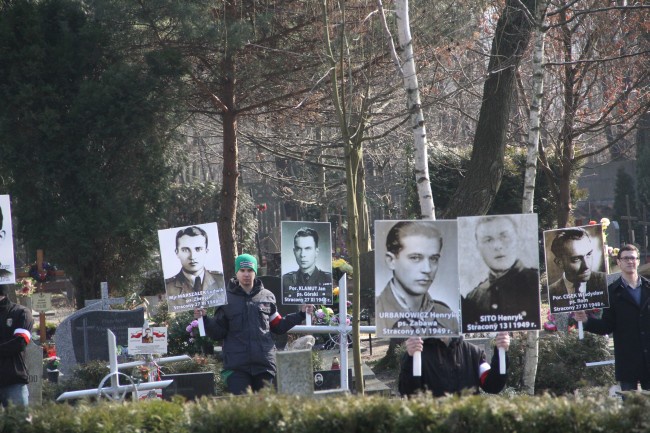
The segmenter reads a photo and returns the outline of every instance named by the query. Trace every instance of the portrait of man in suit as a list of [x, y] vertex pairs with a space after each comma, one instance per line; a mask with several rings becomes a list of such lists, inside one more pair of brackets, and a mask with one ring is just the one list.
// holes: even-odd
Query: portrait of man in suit
[[583, 227], [574, 227], [566, 229], [558, 230], [551, 243], [550, 249], [553, 256], [553, 261], [562, 271], [562, 276], [549, 285], [549, 300], [552, 312], [583, 310], [587, 308], [599, 308], [592, 305], [584, 305], [602, 301], [603, 295], [606, 301], [607, 282], [605, 273], [599, 271], [595, 267], [594, 259], [597, 254], [600, 243], [595, 241]]

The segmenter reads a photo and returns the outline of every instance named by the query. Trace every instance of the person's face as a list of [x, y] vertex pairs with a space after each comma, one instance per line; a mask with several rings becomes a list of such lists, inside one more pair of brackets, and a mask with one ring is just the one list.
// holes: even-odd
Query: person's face
[[388, 252], [386, 256], [386, 262], [388, 266], [393, 272], [394, 277], [406, 291], [410, 295], [414, 296], [419, 295], [424, 295], [429, 289], [435, 277], [437, 271], [441, 248], [441, 239], [419, 236], [406, 236], [401, 239], [402, 250], [396, 255], [392, 253]]
[[314, 238], [310, 236], [308, 237], [297, 237], [294, 241], [294, 247], [293, 251], [299, 268], [304, 272], [309, 271], [315, 267], [315, 262], [318, 255], [319, 249], [316, 247]]
[[510, 269], [516, 261], [518, 252], [517, 238], [515, 229], [512, 223], [508, 219], [502, 220], [493, 220], [478, 224], [476, 231], [476, 236], [478, 249], [485, 263], [492, 271], [497, 272], [504, 271]]
[[639, 264], [639, 259], [638, 255], [636, 251], [627, 251], [627, 250], [620, 253], [620, 258], [618, 259], [618, 263], [622, 273], [631, 274], [635, 273]]
[[560, 264], [564, 271], [566, 279], [573, 283], [585, 282], [589, 280], [592, 271], [593, 261], [593, 246], [589, 238], [583, 237], [582, 239], [576, 240], [568, 240], [564, 246], [564, 255], [559, 258]]
[[206, 257], [208, 250], [206, 246], [206, 241], [205, 237], [200, 235], [194, 236], [183, 235], [178, 240], [178, 245], [176, 252], [184, 271], [190, 274], [197, 275], [204, 269]]
[[240, 285], [245, 288], [252, 288], [256, 273], [252, 269], [248, 268], [240, 268], [237, 272], [236, 277]]

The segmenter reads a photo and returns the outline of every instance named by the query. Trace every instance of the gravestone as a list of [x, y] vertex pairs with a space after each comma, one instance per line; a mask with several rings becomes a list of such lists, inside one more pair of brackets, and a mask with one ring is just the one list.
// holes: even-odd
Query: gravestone
[[142, 327], [144, 322], [144, 307], [133, 310], [98, 311], [78, 316], [72, 320], [72, 342], [74, 350], [75, 358], [78, 362], [86, 363], [92, 360], [104, 360], [108, 361], [108, 349], [104, 340], [106, 334], [106, 330], [109, 329], [115, 334], [117, 346], [128, 347], [128, 328]]
[[61, 360], [59, 369], [65, 381], [65, 376], [70, 374], [76, 365], [91, 359], [101, 359], [108, 360], [108, 349], [106, 343], [106, 329], [110, 329], [116, 334], [119, 345], [127, 346], [127, 332], [129, 327], [141, 327], [144, 321], [144, 308], [128, 311], [102, 311], [102, 303], [96, 303], [81, 309], [69, 316], [60, 323], [54, 337], [57, 353]]
[[25, 358], [28, 375], [29, 407], [40, 406], [42, 403], [42, 391], [43, 385], [42, 381], [43, 371], [43, 351], [41, 346], [37, 345], [32, 341], [27, 346], [25, 350]]
[[168, 380], [173, 379], [172, 384], [162, 390], [163, 399], [170, 400], [175, 395], [181, 395], [189, 400], [193, 400], [203, 396], [211, 396], [215, 395], [215, 381], [214, 372], [196, 372], [194, 373], [168, 374], [161, 376], [161, 380]]
[[276, 376], [277, 390], [279, 394], [301, 395], [313, 395], [314, 391], [314, 382], [311, 350], [297, 350], [293, 351], [285, 351], [277, 352], [277, 372]]
[[[313, 372], [314, 388], [317, 391], [337, 389], [341, 389], [341, 377], [340, 370], [318, 370]], [[353, 384], [353, 376], [352, 369], [348, 369], [348, 384]]]

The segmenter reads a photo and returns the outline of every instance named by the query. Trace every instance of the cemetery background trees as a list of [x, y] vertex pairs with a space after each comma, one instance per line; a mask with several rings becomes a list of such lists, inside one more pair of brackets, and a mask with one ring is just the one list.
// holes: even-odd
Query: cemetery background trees
[[77, 307], [82, 307], [85, 299], [98, 297], [100, 281], [108, 281], [110, 287], [121, 287], [140, 275], [155, 244], [155, 235], [165, 191], [173, 173], [167, 163], [172, 121], [168, 116], [180, 72], [174, 53], [168, 50], [152, 51], [135, 61], [127, 62], [116, 47], [106, 28], [89, 18], [77, 1], [49, 0], [42, 2], [17, 1], [3, 7], [0, 17], [0, 95], [0, 165], [2, 169], [2, 190], [11, 192], [18, 236], [27, 241], [28, 252], [43, 248], [50, 259], [65, 269], [77, 288]]

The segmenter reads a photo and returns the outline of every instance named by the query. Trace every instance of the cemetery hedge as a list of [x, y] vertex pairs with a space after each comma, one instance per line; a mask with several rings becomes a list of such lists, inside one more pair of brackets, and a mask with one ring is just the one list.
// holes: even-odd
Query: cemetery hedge
[[217, 399], [207, 399], [186, 403], [179, 399], [172, 401], [152, 401], [137, 403], [80, 403], [76, 405], [50, 403], [27, 412], [13, 408], [0, 411], [0, 433], [60, 432], [64, 433], [101, 432], [178, 433], [251, 432], [324, 433], [360, 432], [377, 433], [402, 431], [411, 432], [512, 432], [543, 433], [565, 431], [579, 431], [583, 433], [612, 431], [641, 432], [650, 430], [650, 399], [643, 395], [630, 395], [623, 403], [618, 399], [604, 396], [592, 397], [513, 396], [458, 396], [436, 399], [426, 396], [406, 400], [353, 396], [322, 399], [277, 395], [267, 392], [261, 394]]

